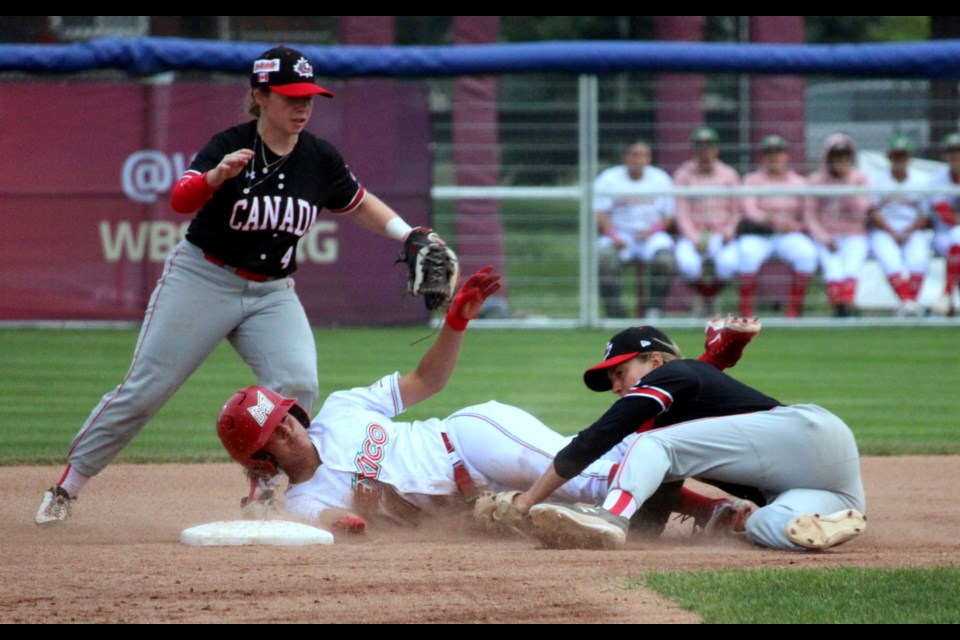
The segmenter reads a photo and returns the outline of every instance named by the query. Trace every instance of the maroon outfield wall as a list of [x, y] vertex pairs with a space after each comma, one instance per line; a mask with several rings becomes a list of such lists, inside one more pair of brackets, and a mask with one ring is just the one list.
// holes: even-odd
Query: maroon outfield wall
[[[217, 131], [245, 120], [243, 81], [220, 84], [154, 84], [91, 82], [0, 82], [0, 119], [4, 152], [0, 164], [0, 320], [140, 320], [167, 253], [182, 235], [191, 217], [174, 213], [169, 206], [170, 189], [196, 152]], [[335, 143], [360, 181], [414, 224], [430, 224], [431, 159], [429, 149], [429, 120], [426, 87], [419, 83], [384, 80], [363, 80], [325, 84], [337, 94], [333, 100], [317, 100], [310, 131]], [[312, 323], [317, 325], [421, 323], [428, 318], [421, 302], [404, 296], [406, 279], [402, 267], [394, 264], [399, 243], [367, 233], [348, 220], [325, 212], [302, 240], [298, 252], [297, 287]]]

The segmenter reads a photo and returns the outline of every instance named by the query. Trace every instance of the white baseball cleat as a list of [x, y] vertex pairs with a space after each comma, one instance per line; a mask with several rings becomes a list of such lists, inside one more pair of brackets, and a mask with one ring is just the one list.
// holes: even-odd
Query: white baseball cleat
[[956, 310], [953, 304], [953, 296], [945, 292], [940, 298], [931, 305], [930, 310], [933, 314], [940, 316], [952, 316], [956, 315]]
[[529, 515], [534, 528], [533, 535], [547, 546], [557, 548], [615, 549], [625, 545], [629, 524], [629, 520], [598, 507], [586, 507], [548, 503], [542, 503], [530, 508]]
[[824, 550], [844, 543], [860, 535], [866, 529], [866, 516], [854, 509], [848, 509], [828, 515], [810, 514], [804, 514], [796, 517], [789, 522], [785, 529], [786, 536], [790, 542], [801, 547], [812, 550]]
[[35, 523], [40, 526], [48, 526], [57, 524], [66, 520], [69, 516], [71, 512], [71, 505], [75, 498], [71, 498], [65, 490], [56, 485], [44, 493], [41, 503], [35, 516]]
[[908, 300], [902, 302], [900, 306], [895, 313], [896, 317], [922, 317], [926, 314], [926, 310], [920, 303], [915, 300]]

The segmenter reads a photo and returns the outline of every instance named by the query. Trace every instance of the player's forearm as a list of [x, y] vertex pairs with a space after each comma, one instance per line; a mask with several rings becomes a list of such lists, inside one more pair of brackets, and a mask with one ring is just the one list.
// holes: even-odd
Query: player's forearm
[[597, 214], [597, 220], [598, 230], [600, 235], [605, 235], [612, 238], [616, 238], [616, 231], [611, 223], [609, 216], [606, 212], [598, 211]]
[[656, 401], [648, 397], [627, 397], [617, 401], [595, 422], [587, 428], [583, 430], [554, 456], [554, 469], [558, 475], [568, 479], [576, 476], [649, 420], [655, 418], [663, 409]]
[[388, 232], [388, 224], [395, 219], [402, 220], [396, 212], [371, 192], [367, 191], [363, 201], [353, 211], [348, 214], [354, 222], [369, 231], [386, 236], [392, 235]]
[[458, 360], [465, 331], [458, 331], [445, 323], [436, 340], [424, 355], [414, 372], [401, 377], [399, 384], [404, 406], [409, 407], [430, 397], [444, 388], [452, 375]]
[[685, 237], [695, 245], [699, 242], [700, 232], [697, 226], [691, 219], [689, 214], [685, 212], [682, 213], [678, 205], [678, 211], [675, 219], [677, 228], [681, 236]]
[[531, 507], [545, 500], [558, 489], [565, 484], [567, 480], [559, 476], [554, 467], [552, 462], [550, 466], [531, 488], [517, 496], [514, 500], [514, 505], [523, 513], [527, 513]]
[[759, 206], [759, 201], [757, 197], [747, 196], [741, 199], [741, 210], [745, 218], [753, 222], [760, 224], [766, 224], [770, 221], [766, 211]]
[[829, 246], [832, 240], [832, 236], [821, 223], [815, 209], [809, 208], [804, 211], [804, 223], [810, 235], [817, 241], [825, 246]]

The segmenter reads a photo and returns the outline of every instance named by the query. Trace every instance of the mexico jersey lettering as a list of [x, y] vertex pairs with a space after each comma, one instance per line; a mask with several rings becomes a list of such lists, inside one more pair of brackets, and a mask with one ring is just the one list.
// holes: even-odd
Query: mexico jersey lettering
[[438, 419], [409, 422], [402, 422], [394, 419], [403, 409], [398, 383], [400, 374], [394, 373], [369, 386], [335, 392], [329, 396], [307, 431], [322, 460], [322, 468], [349, 474], [353, 487], [378, 482], [389, 484], [400, 492], [430, 495], [445, 495], [457, 492], [441, 434], [442, 424]]

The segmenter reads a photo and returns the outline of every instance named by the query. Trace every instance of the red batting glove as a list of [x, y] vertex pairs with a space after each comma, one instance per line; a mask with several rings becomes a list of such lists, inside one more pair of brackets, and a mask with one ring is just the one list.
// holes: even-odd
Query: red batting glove
[[366, 524], [363, 518], [357, 517], [346, 517], [332, 523], [331, 528], [333, 532], [338, 534], [359, 535], [364, 533]]
[[500, 289], [500, 274], [493, 273], [493, 266], [485, 266], [477, 271], [466, 280], [455, 296], [446, 314], [446, 324], [456, 331], [463, 331], [470, 320], [477, 318], [483, 302], [491, 295]]

